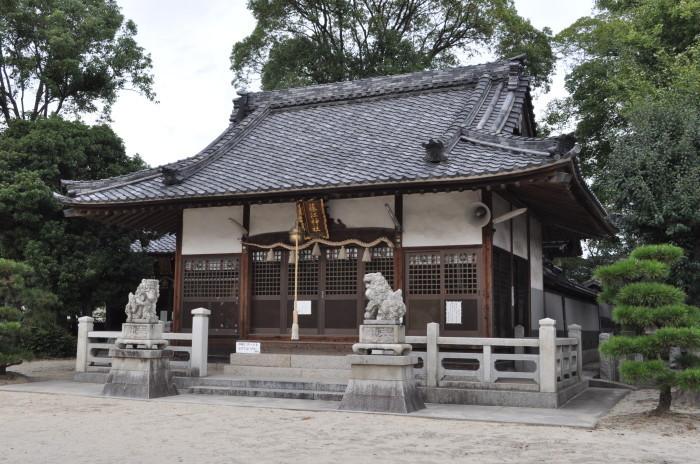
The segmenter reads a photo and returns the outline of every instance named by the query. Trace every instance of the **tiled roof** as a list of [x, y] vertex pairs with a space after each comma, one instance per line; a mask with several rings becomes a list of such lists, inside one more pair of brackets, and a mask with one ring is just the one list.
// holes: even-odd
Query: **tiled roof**
[[[272, 192], [455, 179], [493, 175], [556, 163], [571, 147], [562, 148], [555, 140], [535, 139], [513, 136], [529, 106], [528, 78], [522, 75], [522, 64], [518, 60], [276, 91], [244, 94], [236, 102], [231, 125], [210, 145], [194, 157], [162, 167], [100, 181], [88, 182], [64, 181], [69, 197], [60, 197], [65, 204], [86, 205], [164, 201], [183, 198], [208, 198]], [[444, 145], [447, 160], [437, 163], [426, 161], [426, 143], [430, 140]]]
[[174, 254], [176, 250], [176, 235], [172, 234], [166, 234], [159, 238], [149, 241], [147, 246], [144, 247], [141, 241], [136, 241], [131, 244], [131, 251], [135, 253], [143, 252], [149, 254]]

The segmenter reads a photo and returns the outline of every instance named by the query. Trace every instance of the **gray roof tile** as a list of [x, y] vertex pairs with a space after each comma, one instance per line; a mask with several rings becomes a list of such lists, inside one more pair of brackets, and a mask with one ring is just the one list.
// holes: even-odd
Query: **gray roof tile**
[[[528, 93], [528, 78], [512, 73], [522, 68], [506, 61], [490, 64], [369, 79], [278, 91], [247, 94], [237, 101], [231, 125], [209, 146], [193, 157], [163, 167], [95, 182], [64, 181], [70, 198], [62, 198], [65, 203], [80, 204], [120, 203], [181, 198], [210, 197], [326, 187], [380, 184], [496, 174], [554, 162], [552, 142], [510, 136], [519, 123]], [[425, 151], [422, 144], [431, 139], [443, 140], [448, 148], [448, 161], [435, 164], [424, 161]], [[164, 183], [165, 174], [176, 176], [174, 182]], [[513, 105], [503, 106], [509, 98]]]

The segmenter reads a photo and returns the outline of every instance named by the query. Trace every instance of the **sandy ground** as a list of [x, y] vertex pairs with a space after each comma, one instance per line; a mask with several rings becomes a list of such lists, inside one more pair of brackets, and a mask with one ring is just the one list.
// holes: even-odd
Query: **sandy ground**
[[[431, 463], [462, 462], [485, 463], [565, 463], [614, 462], [637, 463], [700, 463], [700, 410], [678, 410], [660, 420], [644, 414], [654, 406], [654, 392], [638, 391], [626, 396], [594, 430], [423, 419], [410, 417], [247, 408], [232, 406], [137, 401], [28, 393], [0, 392], [0, 463], [179, 463], [326, 463]], [[47, 375], [47, 365], [34, 371]]]
[[54, 359], [38, 360], [27, 362], [8, 368], [9, 374], [7, 377], [0, 376], [0, 385], [15, 383], [21, 383], [29, 381], [54, 380], [69, 380], [73, 378], [75, 367], [75, 359], [69, 358], [67, 359]]

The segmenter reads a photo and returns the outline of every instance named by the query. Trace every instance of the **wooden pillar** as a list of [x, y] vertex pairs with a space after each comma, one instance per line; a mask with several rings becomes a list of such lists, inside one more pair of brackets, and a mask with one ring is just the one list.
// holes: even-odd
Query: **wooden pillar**
[[[487, 225], [482, 228], [482, 253], [483, 271], [481, 292], [482, 296], [481, 300], [482, 322], [483, 326], [481, 331], [484, 337], [488, 337], [492, 336], [493, 290], [493, 225], [490, 220]], [[492, 196], [490, 191], [482, 190], [482, 202], [487, 205], [490, 210], [493, 211], [492, 204]]]
[[403, 215], [403, 196], [400, 194], [394, 194], [394, 213], [400, 226], [396, 228], [395, 236], [394, 263], [394, 281], [393, 285], [395, 290], [404, 288], [404, 259], [402, 243]]
[[[241, 339], [246, 339], [249, 333], [251, 316], [250, 315], [251, 281], [250, 275], [251, 271], [249, 248], [243, 243], [240, 259], [240, 268], [239, 311], [239, 334]], [[245, 204], [243, 208], [243, 227], [245, 228], [244, 237], [246, 239], [250, 229], [250, 204]]]
[[528, 289], [527, 309], [525, 322], [526, 326], [526, 331], [525, 333], [529, 335], [531, 333], [532, 325], [532, 278], [531, 245], [530, 211], [529, 210], [525, 213], [526, 223], [526, 233], [527, 251], [527, 255]]
[[174, 269], [174, 275], [173, 282], [174, 286], [173, 291], [173, 306], [172, 329], [173, 332], [180, 332], [182, 327], [183, 307], [182, 295], [183, 279], [182, 247], [183, 221], [183, 211], [181, 210], [177, 212], [178, 216], [178, 223], [176, 235], [176, 247]]

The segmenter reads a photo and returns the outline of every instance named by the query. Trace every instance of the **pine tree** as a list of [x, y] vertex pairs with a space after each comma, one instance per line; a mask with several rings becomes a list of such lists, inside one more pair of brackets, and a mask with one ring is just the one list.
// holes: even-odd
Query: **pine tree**
[[31, 273], [31, 268], [25, 264], [0, 258], [0, 375], [6, 375], [6, 368], [18, 364], [31, 357], [31, 353], [24, 349], [21, 342], [22, 326], [21, 322], [22, 314], [19, 308], [28, 291], [25, 278]]
[[[623, 379], [630, 383], [658, 389], [660, 393], [659, 400], [655, 413], [660, 414], [669, 411], [672, 398], [671, 393], [673, 388], [688, 390], [700, 390], [700, 358], [692, 352], [700, 347], [700, 309], [685, 304], [686, 296], [683, 291], [667, 283], [671, 267], [683, 258], [683, 249], [670, 245], [647, 245], [636, 248], [628, 258], [597, 269], [595, 275], [603, 283], [603, 291], [600, 296], [601, 301], [614, 304], [613, 319], [623, 327], [624, 332], [632, 334], [614, 336], [599, 348], [603, 355], [617, 357], [635, 357], [621, 361], [620, 371]], [[672, 358], [671, 353], [674, 348], [680, 349], [684, 355]]]

